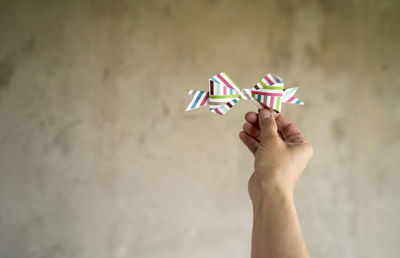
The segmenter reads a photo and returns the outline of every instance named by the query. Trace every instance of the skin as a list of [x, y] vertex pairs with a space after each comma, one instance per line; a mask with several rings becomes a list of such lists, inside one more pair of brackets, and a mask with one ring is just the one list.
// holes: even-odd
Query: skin
[[313, 154], [313, 150], [310, 144], [298, 128], [287, 118], [269, 109], [261, 109], [258, 114], [252, 111], [245, 115], [246, 122], [243, 126], [243, 131], [238, 135], [255, 157], [254, 171], [249, 180], [248, 187], [249, 193], [253, 206], [253, 224], [251, 254], [251, 258], [284, 257], [309, 257], [305, 242], [301, 230], [295, 206], [293, 193], [295, 185]]

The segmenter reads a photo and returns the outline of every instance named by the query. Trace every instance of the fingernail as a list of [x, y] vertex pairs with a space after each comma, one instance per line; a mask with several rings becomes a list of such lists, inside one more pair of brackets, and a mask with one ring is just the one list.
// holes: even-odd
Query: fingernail
[[271, 114], [269, 110], [265, 109], [264, 109], [260, 111], [260, 115], [261, 119], [263, 119], [270, 118]]

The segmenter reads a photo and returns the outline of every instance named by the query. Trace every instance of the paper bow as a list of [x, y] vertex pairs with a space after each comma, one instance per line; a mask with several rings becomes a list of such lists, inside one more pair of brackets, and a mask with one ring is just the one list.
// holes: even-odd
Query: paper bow
[[241, 99], [251, 100], [258, 108], [264, 108], [269, 107], [279, 112], [281, 111], [282, 102], [304, 105], [302, 101], [293, 96], [299, 87], [294, 88], [284, 89], [284, 81], [279, 77], [273, 74], [269, 74], [263, 78], [251, 89], [241, 89], [224, 73], [220, 73], [209, 79], [209, 92], [193, 90], [187, 90], [188, 94], [194, 96], [185, 111], [189, 111], [209, 104], [209, 110], [223, 116], [227, 112]]

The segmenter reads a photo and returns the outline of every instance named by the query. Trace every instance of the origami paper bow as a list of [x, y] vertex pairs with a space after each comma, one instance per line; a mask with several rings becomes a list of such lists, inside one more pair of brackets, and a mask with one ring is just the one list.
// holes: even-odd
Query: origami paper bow
[[187, 90], [188, 94], [193, 96], [193, 97], [186, 110], [187, 111], [192, 110], [209, 104], [209, 110], [223, 116], [227, 112], [241, 99], [251, 100], [259, 108], [264, 108], [269, 107], [279, 112], [281, 111], [282, 102], [302, 105], [305, 103], [293, 96], [299, 87], [294, 88], [284, 89], [284, 81], [279, 77], [273, 74], [269, 74], [263, 78], [251, 89], [241, 89], [224, 73], [220, 73], [209, 79], [209, 92], [193, 90]]

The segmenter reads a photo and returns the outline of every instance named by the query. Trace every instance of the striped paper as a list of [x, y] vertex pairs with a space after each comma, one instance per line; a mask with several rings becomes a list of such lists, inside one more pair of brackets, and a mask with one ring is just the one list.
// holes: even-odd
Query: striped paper
[[284, 81], [279, 77], [270, 73], [264, 77], [251, 89], [241, 89], [224, 73], [220, 73], [209, 78], [209, 91], [187, 90], [188, 94], [192, 96], [192, 99], [186, 109], [188, 111], [207, 105], [208, 105], [210, 111], [224, 116], [240, 99], [250, 100], [259, 108], [264, 108], [268, 107], [281, 113], [282, 103], [298, 104], [303, 105], [304, 103], [294, 96], [294, 95], [298, 88], [294, 88], [284, 89]]

